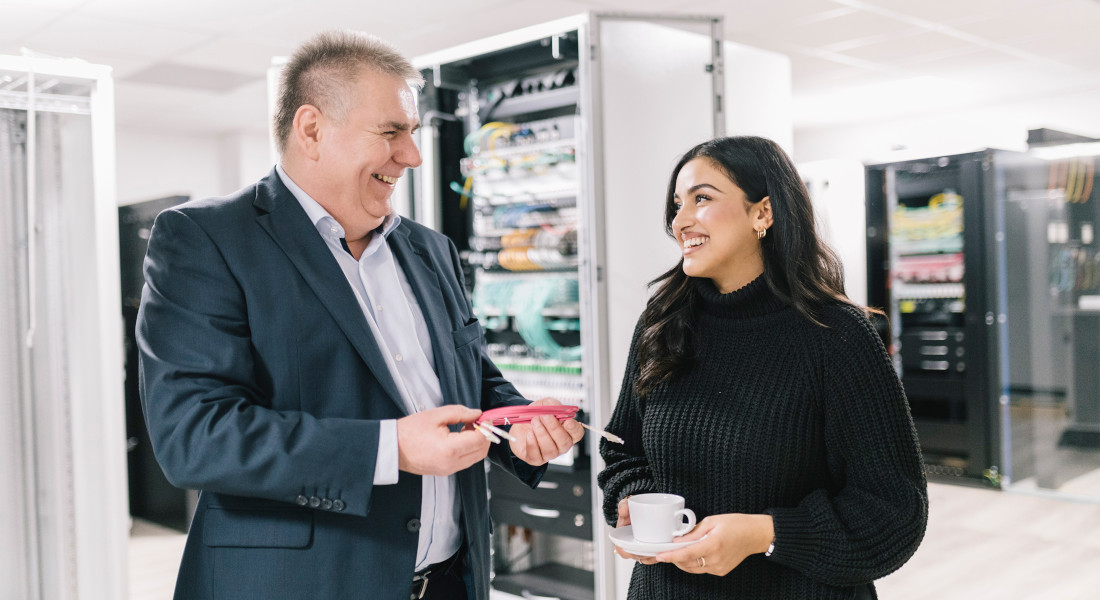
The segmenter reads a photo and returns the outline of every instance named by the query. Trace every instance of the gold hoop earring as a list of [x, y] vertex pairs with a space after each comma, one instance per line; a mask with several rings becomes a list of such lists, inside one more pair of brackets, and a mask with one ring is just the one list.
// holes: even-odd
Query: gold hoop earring
[[757, 229], [757, 231], [758, 239], [762, 239], [765, 237], [767, 230], [766, 228], [759, 228], [761, 229]]

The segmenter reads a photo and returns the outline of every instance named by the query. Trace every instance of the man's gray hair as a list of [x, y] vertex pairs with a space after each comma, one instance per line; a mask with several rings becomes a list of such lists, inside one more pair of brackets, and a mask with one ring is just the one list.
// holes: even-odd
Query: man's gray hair
[[273, 125], [279, 151], [285, 152], [297, 110], [304, 104], [315, 105], [328, 116], [338, 121], [346, 117], [353, 88], [362, 68], [367, 67], [382, 73], [402, 78], [419, 88], [424, 84], [423, 77], [404, 56], [388, 43], [372, 35], [352, 31], [334, 30], [321, 33], [302, 44], [292, 55], [282, 71], [277, 105]]

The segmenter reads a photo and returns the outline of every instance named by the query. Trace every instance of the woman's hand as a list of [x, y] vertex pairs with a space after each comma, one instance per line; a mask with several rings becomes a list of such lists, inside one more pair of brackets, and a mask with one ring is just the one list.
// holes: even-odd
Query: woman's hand
[[739, 565], [744, 559], [753, 554], [765, 552], [775, 536], [771, 515], [735, 514], [716, 515], [705, 518], [688, 534], [674, 539], [675, 542], [697, 540], [706, 536], [706, 539], [678, 550], [660, 553], [655, 557], [657, 562], [672, 563], [685, 572], [699, 574], [726, 575]]

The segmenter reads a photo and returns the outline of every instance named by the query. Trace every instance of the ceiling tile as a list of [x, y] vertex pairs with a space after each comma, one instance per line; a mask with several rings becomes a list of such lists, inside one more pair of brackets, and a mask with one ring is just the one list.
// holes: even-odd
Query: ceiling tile
[[944, 53], [964, 54], [970, 52], [976, 52], [985, 48], [959, 39], [938, 33], [926, 32], [915, 35], [906, 35], [845, 50], [841, 53], [859, 59], [892, 66], [901, 66], [920, 62], [922, 56], [928, 55], [933, 60]]
[[1093, 0], [1054, 0], [1050, 2], [1028, 2], [1009, 9], [986, 12], [969, 21], [955, 23], [951, 27], [965, 33], [971, 34], [992, 42], [1011, 44], [1016, 40], [1033, 38], [1037, 34], [1053, 33], [1065, 37], [1094, 37], [1100, 28], [1100, 3]]
[[[1013, 46], [1025, 52], [1060, 62], [1070, 63], [1081, 60], [1090, 62], [1100, 58], [1100, 35], [1059, 35], [1056, 31], [1046, 34], [1015, 42]], [[1096, 29], [1100, 32], [1100, 23]]]
[[83, 4], [89, 0], [4, 0], [5, 14], [9, 8], [11, 9], [19, 9], [31, 7], [42, 10], [55, 11], [58, 15], [67, 13]]
[[849, 66], [825, 59], [808, 56], [792, 57], [791, 63], [792, 75], [792, 93], [797, 94], [834, 86], [872, 75], [874, 72], [862, 68]]
[[[671, 13], [669, 3], [665, 0], [590, 0], [584, 3], [594, 12], [622, 12], [645, 13]], [[689, 4], [697, 4], [707, 0], [687, 0], [677, 5], [676, 9], [683, 9]]]
[[274, 39], [288, 52], [315, 35], [324, 31], [335, 29], [347, 29], [366, 32], [396, 44], [392, 32], [424, 31], [422, 24], [409, 25], [372, 16], [356, 5], [348, 3], [342, 8], [323, 11], [312, 10], [306, 11], [296, 7], [262, 13], [238, 30], [231, 39], [220, 39], [216, 41], [225, 42], [271, 45]]
[[[834, 11], [841, 7], [831, 0], [787, 0], [771, 2], [762, 2], [758, 0], [711, 0], [690, 5], [691, 11], [703, 14], [720, 14], [725, 17], [724, 28], [726, 36], [735, 40], [739, 39], [734, 35], [748, 34], [756, 37], [767, 38], [776, 33], [772, 28], [783, 28], [793, 23]], [[672, 6], [680, 6], [679, 2], [671, 1], [666, 4]]]
[[156, 63], [140, 71], [129, 74], [123, 80], [129, 82], [139, 83], [213, 92], [221, 94], [234, 90], [246, 84], [262, 80], [266, 81], [265, 71], [261, 70], [255, 73], [247, 74], [211, 68], [182, 65], [172, 62], [165, 61]]
[[446, 49], [456, 45], [571, 16], [584, 12], [592, 7], [585, 3], [572, 0], [557, 0], [553, 2], [544, 2], [540, 0], [522, 0], [509, 2], [492, 11], [492, 19], [481, 19], [465, 23], [465, 27], [455, 27], [450, 23], [439, 26], [430, 34], [408, 42], [407, 48], [413, 57]]
[[854, 10], [834, 13], [837, 15], [826, 19], [797, 22], [787, 25], [776, 25], [774, 32], [805, 47], [824, 47], [869, 37], [895, 37], [900, 38], [910, 36], [920, 29], [912, 25], [863, 11]]
[[176, 63], [209, 68], [217, 68], [244, 73], [266, 73], [273, 57], [289, 55], [293, 48], [292, 44], [281, 45], [241, 42], [233, 40], [218, 40], [194, 48], [173, 56], [171, 60]]
[[915, 74], [931, 75], [940, 74], [952, 74], [958, 72], [966, 73], [975, 70], [994, 68], [1000, 68], [1020, 62], [1022, 59], [994, 50], [987, 49], [977, 46], [955, 48], [950, 50], [926, 52], [914, 57], [912, 61], [905, 64], [905, 69]]
[[62, 12], [45, 8], [35, 5], [29, 5], [20, 3], [9, 5], [5, 3], [3, 10], [3, 17], [0, 21], [0, 49], [11, 46], [19, 46], [22, 39], [28, 35], [40, 29], [63, 14]]
[[150, 60], [156, 60], [207, 40], [208, 36], [165, 28], [147, 27], [138, 27], [122, 22], [71, 14], [62, 18], [46, 29], [25, 38], [26, 46], [38, 51], [59, 56], [72, 56], [80, 58], [90, 50], [95, 50], [98, 55], [122, 58], [141, 57]]
[[[1030, 3], [1034, 4], [1035, 0], [922, 0], [918, 1], [908, 0], [858, 0], [849, 2], [841, 0], [846, 4], [857, 6], [863, 5], [886, 12], [893, 12], [899, 16], [938, 22], [965, 20], [977, 16], [992, 15], [1013, 12], [1017, 9]], [[1063, 0], [1050, 0], [1057, 3]]]
[[231, 33], [253, 21], [256, 17], [291, 6], [296, 0], [203, 0], [169, 1], [161, 0], [154, 2], [147, 0], [91, 0], [79, 7], [80, 14], [97, 18], [206, 34], [220, 34]]

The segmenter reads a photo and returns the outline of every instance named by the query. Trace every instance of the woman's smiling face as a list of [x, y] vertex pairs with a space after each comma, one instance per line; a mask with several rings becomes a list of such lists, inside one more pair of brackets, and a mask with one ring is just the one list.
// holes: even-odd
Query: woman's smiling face
[[772, 225], [769, 198], [755, 204], [749, 202], [747, 195], [709, 158], [695, 158], [686, 163], [677, 175], [673, 201], [678, 208], [676, 215], [672, 222], [672, 229], [683, 255], [683, 270], [688, 276], [711, 279], [722, 293], [734, 291], [756, 278], [764, 270], [758, 231]]

